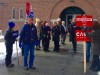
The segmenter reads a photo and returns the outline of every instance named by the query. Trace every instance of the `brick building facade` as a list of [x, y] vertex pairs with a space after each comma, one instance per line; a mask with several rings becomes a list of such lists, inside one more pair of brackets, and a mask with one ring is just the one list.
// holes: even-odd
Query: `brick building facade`
[[[71, 17], [73, 15], [77, 14], [81, 14], [85, 13], [86, 14], [93, 15], [93, 18], [97, 19], [100, 24], [100, 0], [28, 0], [28, 2], [30, 2], [32, 6], [32, 10], [33, 10], [35, 14], [35, 18], [40, 18], [41, 20], [52, 21], [58, 18], [59, 17], [63, 18], [62, 19], [66, 21], [66, 23], [67, 25], [69, 21], [68, 21]], [[14, 21], [16, 24], [16, 29], [20, 29], [21, 25], [22, 26], [25, 21], [26, 14], [25, 12], [25, 8], [26, 10], [25, 4], [27, 0], [0, 0], [0, 30], [3, 30], [3, 33], [7, 27], [8, 20], [9, 21]]]

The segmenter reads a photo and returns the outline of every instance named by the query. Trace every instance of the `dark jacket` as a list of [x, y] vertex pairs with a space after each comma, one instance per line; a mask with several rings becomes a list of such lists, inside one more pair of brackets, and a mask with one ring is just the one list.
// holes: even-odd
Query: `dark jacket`
[[46, 34], [45, 34], [47, 39], [49, 39], [50, 41], [51, 37], [50, 34], [51, 30], [50, 26], [46, 26]]
[[58, 42], [60, 40], [60, 36], [59, 38], [60, 34], [60, 30], [59, 26], [54, 26], [52, 29], [52, 33], [53, 41], [57, 40]]
[[34, 24], [33, 24], [30, 26], [29, 24], [25, 24], [22, 28], [20, 33], [20, 37], [19, 41], [23, 43], [24, 44], [35, 44], [35, 42], [38, 38], [37, 37], [37, 30]]
[[67, 29], [66, 27], [66, 32], [63, 26], [62, 24], [61, 29], [61, 34], [67, 34]]
[[4, 37], [5, 43], [14, 44], [14, 43], [16, 39], [13, 35], [13, 32], [11, 28], [10, 28], [6, 30]]
[[60, 33], [61, 35], [61, 27], [62, 25], [60, 21], [57, 25], [58, 27], [59, 25]]
[[85, 32], [88, 37], [92, 39], [92, 51], [93, 55], [100, 55], [100, 29], [96, 29], [98, 30], [94, 30], [89, 34], [86, 30]]
[[76, 39], [76, 24], [75, 23], [71, 23], [68, 27], [68, 31], [70, 34], [70, 36], [69, 41], [73, 41], [71, 40]]
[[76, 28], [75, 26], [77, 25], [75, 23], [71, 23], [68, 28], [69, 32], [72, 37], [76, 37], [76, 32], [75, 34]]
[[46, 27], [47, 26], [43, 25], [41, 27], [41, 32], [42, 34], [46, 34]]
[[46, 38], [51, 39], [50, 35], [51, 34], [47, 32], [52, 30], [51, 29], [50, 26], [48, 26], [42, 25], [41, 27], [40, 36], [42, 39]]
[[44, 25], [42, 25], [40, 31], [40, 39], [44, 39], [46, 37], [45, 33], [46, 35], [46, 26]]

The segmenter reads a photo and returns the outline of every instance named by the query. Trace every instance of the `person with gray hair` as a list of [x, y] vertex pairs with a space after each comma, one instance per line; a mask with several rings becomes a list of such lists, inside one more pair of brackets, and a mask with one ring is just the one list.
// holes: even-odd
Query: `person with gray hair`
[[65, 43], [67, 31], [65, 24], [65, 21], [62, 21], [61, 30], [61, 44], [64, 45], [65, 45]]

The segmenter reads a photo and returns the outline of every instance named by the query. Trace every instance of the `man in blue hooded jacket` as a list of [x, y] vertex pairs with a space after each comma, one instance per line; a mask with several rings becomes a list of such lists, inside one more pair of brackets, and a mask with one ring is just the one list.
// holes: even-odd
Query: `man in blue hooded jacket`
[[[26, 70], [32, 69], [36, 69], [37, 68], [33, 67], [34, 59], [34, 46], [35, 42], [37, 39], [37, 30], [34, 24], [33, 23], [33, 17], [32, 16], [28, 16], [28, 18], [27, 22], [22, 28], [20, 33], [19, 46], [21, 49], [23, 45], [24, 51], [24, 65]], [[30, 51], [30, 55], [29, 64], [28, 63], [28, 54]]]

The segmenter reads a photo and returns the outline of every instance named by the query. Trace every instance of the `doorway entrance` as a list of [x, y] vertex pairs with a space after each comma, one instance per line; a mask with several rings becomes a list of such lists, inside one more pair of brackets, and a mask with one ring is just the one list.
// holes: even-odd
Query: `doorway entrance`
[[75, 17], [77, 15], [81, 15], [86, 13], [80, 8], [75, 6], [70, 6], [72, 7], [69, 7], [65, 9], [61, 12], [60, 17], [62, 20], [63, 21], [67, 22], [66, 23], [66, 27], [67, 26], [71, 23], [71, 19]]

